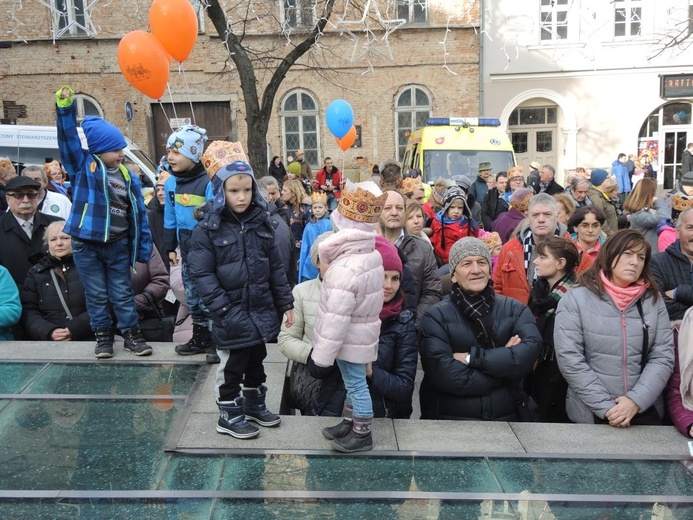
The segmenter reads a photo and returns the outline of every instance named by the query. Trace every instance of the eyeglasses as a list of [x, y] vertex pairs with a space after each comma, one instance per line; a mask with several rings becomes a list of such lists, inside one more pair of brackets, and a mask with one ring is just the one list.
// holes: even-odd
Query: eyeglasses
[[34, 200], [38, 198], [39, 194], [38, 192], [22, 192], [18, 193], [14, 192], [8, 192], [7, 195], [17, 200], [21, 201], [26, 197], [30, 200]]
[[523, 177], [514, 177], [510, 179], [509, 178], [508, 182], [524, 182], [524, 181]]
[[586, 230], [591, 229], [596, 230], [601, 228], [601, 224], [599, 222], [590, 224], [585, 222], [581, 222], [577, 227], [581, 229]]

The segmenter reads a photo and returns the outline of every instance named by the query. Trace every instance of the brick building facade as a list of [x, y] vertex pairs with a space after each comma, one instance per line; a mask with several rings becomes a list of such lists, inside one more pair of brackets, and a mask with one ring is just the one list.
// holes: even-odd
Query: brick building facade
[[[306, 156], [315, 167], [326, 156], [334, 156], [337, 165], [353, 170], [397, 156], [403, 138], [424, 119], [425, 113], [442, 116], [453, 115], [477, 116], [479, 108], [479, 0], [456, 0], [452, 2], [417, 0], [370, 0], [371, 14], [377, 6], [385, 19], [397, 18], [396, 13], [411, 19], [387, 37], [393, 61], [381, 57], [389, 51], [382, 39], [384, 31], [374, 30], [376, 41], [366, 59], [352, 61], [354, 46], [360, 55], [366, 32], [349, 27], [360, 39], [356, 45], [345, 32], [341, 36], [337, 21], [361, 18], [354, 6], [338, 2], [318, 46], [313, 48], [289, 71], [276, 96], [268, 133], [268, 157], [279, 155], [285, 159], [299, 147], [306, 149]], [[26, 106], [25, 117], [14, 118], [15, 124], [52, 125], [54, 120], [53, 93], [59, 86], [69, 84], [83, 97], [86, 113], [99, 113], [124, 130], [129, 128], [131, 138], [154, 157], [161, 153], [169, 130], [164, 113], [174, 115], [170, 103], [174, 101], [178, 118], [189, 117], [192, 103], [197, 124], [208, 128], [211, 137], [246, 141], [245, 110], [240, 83], [226, 49], [204, 9], [199, 9], [200, 32], [191, 56], [183, 63], [184, 75], [174, 60], [170, 68], [169, 89], [160, 103], [141, 94], [128, 84], [119, 70], [116, 54], [120, 38], [130, 30], [147, 30], [150, 0], [96, 3], [84, 17], [80, 10], [87, 0], [54, 0], [55, 11], [36, 1], [17, 4], [0, 43], [0, 99], [5, 107]], [[281, 32], [294, 22], [286, 5], [301, 5], [261, 0], [253, 5], [254, 13], [248, 19], [246, 39], [274, 55], [283, 56], [305, 35], [299, 31]], [[360, 126], [360, 145], [342, 153], [327, 128], [324, 118], [326, 107], [335, 98], [347, 99], [355, 111], [355, 125]], [[256, 64], [258, 83], [266, 82], [272, 71]], [[133, 119], [128, 127], [124, 107], [128, 100], [134, 107]], [[73, 10], [69, 19], [57, 15], [66, 6]], [[236, 11], [229, 11], [231, 24], [239, 21]]]

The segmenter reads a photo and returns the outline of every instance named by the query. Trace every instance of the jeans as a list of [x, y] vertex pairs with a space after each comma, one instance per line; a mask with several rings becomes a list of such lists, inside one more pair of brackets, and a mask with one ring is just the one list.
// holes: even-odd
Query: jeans
[[220, 363], [217, 368], [216, 379], [216, 395], [217, 401], [226, 402], [233, 400], [241, 394], [241, 383], [247, 388], [256, 388], [265, 383], [266, 379], [263, 362], [267, 354], [266, 345], [262, 343], [251, 347], [228, 350], [216, 350], [220, 358]]
[[373, 406], [366, 379], [366, 365], [337, 359], [337, 364], [340, 370], [347, 393], [346, 399], [346, 403], [353, 405], [353, 413], [354, 417], [367, 418], [373, 417]]
[[335, 198], [333, 194], [331, 198], [328, 194], [328, 209], [330, 212], [336, 210], [338, 206], [339, 202], [339, 199]]
[[110, 303], [117, 319], [117, 325], [121, 332], [125, 332], [138, 326], [138, 316], [135, 304], [130, 263], [130, 241], [128, 236], [116, 241], [107, 243], [79, 240], [72, 237], [73, 259], [85, 292], [87, 309], [92, 330], [111, 328], [113, 323], [109, 308]]
[[190, 276], [187, 265], [187, 257], [181, 260], [181, 272], [184, 289], [184, 294], [185, 302], [188, 307], [193, 323], [204, 326], [205, 328], [209, 327], [208, 311], [204, 305], [195, 286], [194, 282]]

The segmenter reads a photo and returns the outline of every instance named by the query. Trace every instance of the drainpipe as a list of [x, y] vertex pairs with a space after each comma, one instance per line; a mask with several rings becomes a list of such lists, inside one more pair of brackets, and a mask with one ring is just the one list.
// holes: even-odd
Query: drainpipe
[[479, 0], [480, 4], [480, 19], [479, 42], [479, 116], [483, 116], [484, 103], [483, 66], [483, 45], [484, 39], [483, 35], [484, 25], [484, 0]]

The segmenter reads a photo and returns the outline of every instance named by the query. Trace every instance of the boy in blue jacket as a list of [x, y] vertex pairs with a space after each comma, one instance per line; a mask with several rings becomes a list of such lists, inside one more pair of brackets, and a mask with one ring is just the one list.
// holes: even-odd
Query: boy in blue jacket
[[192, 337], [187, 343], [174, 347], [177, 354], [184, 356], [206, 353], [213, 354], [214, 350], [207, 314], [189, 274], [188, 255], [192, 233], [198, 221], [193, 216], [194, 209], [212, 198], [211, 184], [204, 168], [200, 162], [207, 137], [205, 129], [192, 125], [185, 125], [170, 135], [167, 141], [167, 159], [171, 176], [164, 185], [165, 196], [164, 215], [164, 240], [171, 266], [179, 265], [175, 248], [180, 247], [182, 264], [181, 269], [186, 301], [193, 323]]
[[274, 238], [274, 230], [265, 202], [260, 193], [251, 168], [247, 163], [237, 159], [244, 153], [238, 144], [215, 140], [201, 158], [205, 168], [212, 179], [214, 198], [205, 205], [203, 218], [193, 232], [188, 256], [191, 277], [213, 319], [212, 336], [221, 362], [217, 370], [216, 396], [220, 414], [217, 424], [217, 432], [242, 439], [257, 437], [259, 430], [249, 420], [266, 427], [278, 426], [282, 419], [266, 409], [265, 401], [267, 390], [263, 361], [267, 354], [266, 343], [275, 341], [279, 332], [282, 312], [286, 315], [286, 327], [293, 325], [293, 295], [285, 274], [281, 256]]
[[140, 330], [131, 281], [131, 274], [136, 262], [148, 263], [151, 254], [152, 240], [139, 179], [122, 165], [126, 143], [123, 135], [118, 128], [98, 117], [88, 116], [81, 122], [89, 150], [83, 150], [77, 130], [76, 106], [73, 102], [74, 91], [65, 85], [56, 92], [57, 113], [56, 117], [58, 142], [62, 163], [71, 178], [73, 205], [64, 229], [72, 238], [73, 258], [85, 291], [87, 308], [91, 327], [96, 337], [95, 356], [100, 359], [113, 357], [114, 330], [109, 303], [117, 319], [117, 325], [124, 339], [124, 348], [139, 356], [148, 356], [153, 350], [145, 341]]

